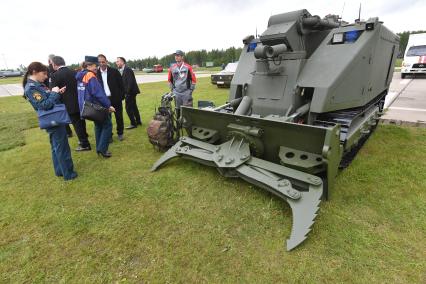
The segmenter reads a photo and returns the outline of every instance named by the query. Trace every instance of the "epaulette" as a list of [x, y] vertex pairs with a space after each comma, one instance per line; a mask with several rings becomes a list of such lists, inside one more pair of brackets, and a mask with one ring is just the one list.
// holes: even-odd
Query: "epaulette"
[[86, 84], [88, 83], [90, 79], [95, 77], [96, 79], [96, 75], [95, 74], [91, 72], [87, 72], [82, 79], [82, 81]]

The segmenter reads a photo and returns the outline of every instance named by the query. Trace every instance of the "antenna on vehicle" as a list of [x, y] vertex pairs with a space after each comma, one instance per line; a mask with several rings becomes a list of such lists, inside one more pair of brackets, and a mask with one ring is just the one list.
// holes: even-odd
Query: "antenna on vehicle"
[[360, 14], [361, 16], [361, 1], [359, 7], [359, 11], [358, 20], [357, 18], [356, 22], [360, 22], [361, 18]]
[[340, 19], [343, 20], [343, 14], [345, 6], [345, 3], [347, 2], [344, 2], [340, 16]]
[[256, 30], [255, 34], [256, 34], [255, 38], [258, 38], [257, 26], [256, 25]]

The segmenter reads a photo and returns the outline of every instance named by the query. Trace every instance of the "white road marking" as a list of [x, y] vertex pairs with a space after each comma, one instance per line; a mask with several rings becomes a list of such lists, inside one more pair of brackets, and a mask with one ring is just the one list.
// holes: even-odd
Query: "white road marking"
[[398, 92], [389, 92], [386, 97], [385, 99], [384, 108], [387, 109], [394, 101], [399, 94]]
[[384, 109], [388, 109], [391, 104], [395, 101], [400, 94], [404, 92], [404, 91], [408, 86], [408, 84], [413, 80], [411, 79], [405, 79], [401, 80], [400, 84], [405, 84], [405, 85], [402, 89], [397, 92], [388, 92], [388, 94], [386, 97], [384, 105]]
[[402, 110], [411, 111], [426, 112], [426, 109], [411, 108], [399, 107], [389, 107], [389, 109]]

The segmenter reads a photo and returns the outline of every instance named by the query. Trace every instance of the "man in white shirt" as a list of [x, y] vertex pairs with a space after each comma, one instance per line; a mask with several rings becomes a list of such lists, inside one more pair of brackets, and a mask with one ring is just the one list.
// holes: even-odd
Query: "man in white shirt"
[[[97, 72], [97, 77], [99, 81], [103, 87], [106, 94], [110, 100], [112, 105], [116, 110], [114, 114], [115, 115], [116, 125], [118, 138], [121, 142], [123, 139], [123, 129], [124, 131], [123, 112], [122, 101], [124, 98], [124, 90], [122, 78], [120, 72], [116, 69], [112, 67], [108, 66], [108, 62], [105, 55], [99, 53], [98, 57], [99, 65], [99, 72]], [[111, 135], [112, 138], [112, 132]]]

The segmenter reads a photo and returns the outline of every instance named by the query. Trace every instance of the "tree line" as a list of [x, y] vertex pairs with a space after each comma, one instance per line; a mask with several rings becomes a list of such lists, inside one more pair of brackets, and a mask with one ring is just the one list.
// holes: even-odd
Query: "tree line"
[[[232, 62], [238, 61], [242, 48], [231, 47], [227, 49], [214, 49], [210, 51], [205, 50], [191, 51], [185, 53], [185, 61], [192, 65], [197, 65], [201, 67], [206, 66], [207, 62], [212, 62], [214, 66], [220, 66], [227, 63]], [[138, 69], [149, 68], [156, 64], [160, 64], [164, 67], [168, 67], [172, 63], [174, 62], [174, 54], [170, 54], [160, 58], [154, 57], [150, 57], [142, 59], [128, 60], [127, 65], [132, 68]]]
[[[232, 62], [238, 61], [242, 50], [242, 48], [231, 47], [227, 49], [214, 49], [210, 51], [205, 50], [191, 51], [185, 53], [185, 61], [192, 65], [197, 65], [201, 67], [205, 67], [207, 62], [212, 62], [214, 66], [220, 66], [227, 63]], [[160, 64], [166, 68], [170, 66], [170, 64], [174, 62], [174, 54], [170, 54], [160, 58], [156, 57], [149, 57], [142, 59], [127, 59], [127, 65], [131, 68], [141, 70], [144, 68], [152, 68], [153, 65]], [[78, 69], [79, 65], [77, 64], [73, 64], [68, 67], [74, 69]], [[115, 62], [110, 62], [110, 66], [116, 67]]]

